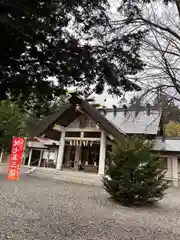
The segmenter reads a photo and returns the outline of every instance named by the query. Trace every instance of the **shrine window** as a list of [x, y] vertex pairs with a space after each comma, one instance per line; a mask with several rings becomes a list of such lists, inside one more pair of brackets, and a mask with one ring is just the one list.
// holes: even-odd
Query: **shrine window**
[[80, 132], [66, 132], [65, 135], [65, 137], [72, 137], [76, 138], [80, 137]]
[[84, 137], [87, 138], [101, 138], [101, 132], [84, 132]]

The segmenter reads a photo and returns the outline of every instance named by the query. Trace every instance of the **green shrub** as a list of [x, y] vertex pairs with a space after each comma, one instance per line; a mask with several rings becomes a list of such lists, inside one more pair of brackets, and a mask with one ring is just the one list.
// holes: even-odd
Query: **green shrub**
[[128, 138], [124, 138], [118, 142], [113, 145], [112, 153], [110, 154], [111, 158], [111, 164], [106, 171], [106, 174], [103, 179], [104, 186], [107, 192], [111, 195], [113, 199], [121, 203], [127, 205], [143, 205], [151, 202], [152, 203], [163, 198], [165, 189], [167, 189], [168, 185], [163, 179], [166, 171], [163, 166], [161, 159], [151, 154], [152, 142], [139, 138], [133, 137]]

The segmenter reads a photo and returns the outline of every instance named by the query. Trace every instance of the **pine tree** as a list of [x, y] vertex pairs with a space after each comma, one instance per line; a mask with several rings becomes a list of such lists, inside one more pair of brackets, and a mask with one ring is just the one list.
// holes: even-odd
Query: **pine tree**
[[168, 185], [163, 179], [166, 172], [161, 159], [151, 154], [152, 145], [153, 143], [143, 139], [139, 138], [132, 137], [130, 138], [126, 138], [121, 141], [114, 144], [111, 156], [112, 163], [107, 170], [106, 173], [107, 174], [103, 179], [104, 186], [107, 192], [111, 195], [113, 199], [123, 204], [128, 205], [141, 205], [154, 202], [163, 198], [165, 189], [167, 189]]

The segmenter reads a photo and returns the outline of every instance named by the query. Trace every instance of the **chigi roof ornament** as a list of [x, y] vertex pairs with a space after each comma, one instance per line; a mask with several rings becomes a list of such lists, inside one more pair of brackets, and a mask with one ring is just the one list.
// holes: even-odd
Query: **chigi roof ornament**
[[148, 102], [147, 104], [147, 114], [149, 117], [150, 114], [151, 106]]
[[117, 114], [117, 109], [116, 105], [113, 105], [114, 116], [118, 115]]
[[127, 114], [127, 111], [128, 107], [124, 104], [123, 106], [124, 110], [124, 116], [128, 115]]
[[76, 111], [80, 111], [78, 112], [83, 113], [83, 111], [78, 103], [76, 106]]

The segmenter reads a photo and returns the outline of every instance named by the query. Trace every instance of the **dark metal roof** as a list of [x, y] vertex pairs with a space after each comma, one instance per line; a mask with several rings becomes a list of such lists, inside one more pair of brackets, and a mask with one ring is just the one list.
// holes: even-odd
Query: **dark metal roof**
[[150, 112], [147, 111], [147, 108], [141, 108], [137, 110], [131, 109], [126, 110], [121, 108], [122, 109], [116, 108], [116, 115], [113, 109], [107, 109], [105, 115], [101, 109], [97, 109], [91, 106], [87, 101], [80, 98], [76, 96], [72, 96], [69, 100], [70, 102], [64, 105], [61, 110], [57, 112], [52, 115], [45, 121], [40, 123], [40, 126], [35, 135], [35, 136], [39, 136], [45, 134], [50, 138], [57, 140], [59, 140], [59, 134], [61, 134], [53, 129], [54, 124], [58, 124], [62, 126], [66, 127], [82, 114], [78, 111], [77, 112], [76, 106], [79, 105], [82, 110], [94, 120], [94, 122], [99, 123], [100, 127], [109, 134], [116, 138], [120, 138], [124, 134], [143, 134], [151, 136], [157, 135], [159, 128], [162, 112], [158, 109], [150, 109]]
[[33, 133], [33, 136], [39, 136], [43, 134], [45, 134], [46, 131], [50, 130], [51, 127], [63, 113], [64, 112], [68, 109], [70, 108], [71, 104], [68, 103], [63, 106], [62, 107], [59, 111], [54, 113], [47, 118], [47, 119], [40, 122], [38, 127], [36, 131], [36, 132]]
[[88, 115], [97, 123], [99, 123], [100, 127], [109, 134], [118, 139], [122, 136], [122, 133], [119, 128], [115, 126], [107, 119], [97, 110], [91, 106], [88, 102], [77, 97], [74, 97], [70, 99], [70, 103], [62, 107], [62, 109], [49, 117], [45, 122], [41, 122], [39, 127], [41, 128], [37, 129], [36, 136], [39, 136], [43, 134], [47, 135], [47, 137], [57, 140], [59, 140], [59, 135], [60, 133], [54, 130], [53, 129], [54, 124], [58, 124], [65, 127], [69, 125], [72, 122], [78, 117], [82, 114], [78, 111], [76, 109], [77, 104], [79, 105], [84, 112]]
[[100, 124], [101, 128], [103, 128], [106, 132], [110, 134], [117, 139], [121, 137], [124, 133], [120, 131], [121, 130], [117, 127], [102, 115], [101, 114], [101, 113], [90, 105], [87, 101], [83, 100], [82, 99], [80, 104], [82, 108], [94, 121]]

